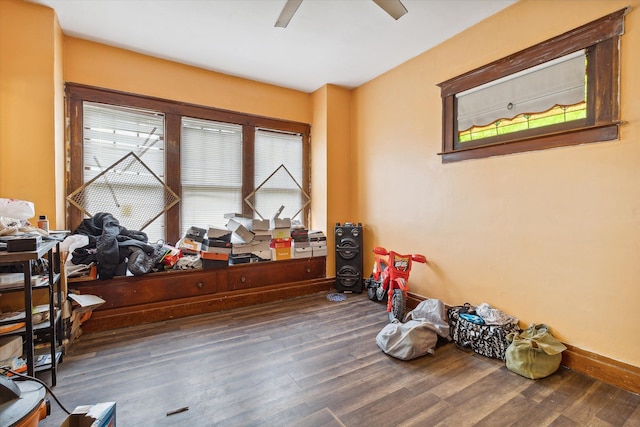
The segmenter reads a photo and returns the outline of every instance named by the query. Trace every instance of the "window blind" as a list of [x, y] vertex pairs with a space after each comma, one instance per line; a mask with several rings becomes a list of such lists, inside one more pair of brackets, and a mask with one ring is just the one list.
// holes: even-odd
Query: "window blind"
[[585, 101], [586, 52], [582, 50], [562, 57], [460, 93], [456, 95], [458, 116], [457, 115], [458, 130], [462, 131], [474, 126], [484, 126], [494, 122], [499, 119], [510, 119], [524, 113], [538, 113], [546, 111], [556, 105], [571, 105]]
[[226, 225], [225, 213], [242, 212], [242, 126], [193, 118], [183, 117], [181, 125], [181, 183], [182, 187], [181, 204], [181, 235], [185, 234], [190, 226], [205, 228], [209, 225], [222, 227]]
[[[255, 208], [264, 218], [270, 218], [281, 206], [285, 207], [280, 216], [284, 217], [295, 218], [295, 214], [307, 203], [301, 190], [303, 182], [303, 172], [302, 155], [303, 145], [302, 136], [298, 134], [286, 133], [265, 129], [257, 129], [255, 136], [255, 161], [254, 184], [257, 188], [268, 178], [270, 178], [255, 195], [254, 202]], [[286, 170], [279, 167], [283, 164]]]
[[[131, 152], [137, 155], [144, 164], [159, 178], [164, 181], [164, 154], [165, 150], [164, 129], [164, 115], [157, 112], [90, 102], [86, 101], [83, 104], [83, 141], [84, 183], [89, 181]], [[149, 194], [151, 190], [141, 185], [136, 186], [133, 180], [125, 186], [121, 185], [116, 189], [113, 182], [106, 193], [111, 195], [109, 212], [118, 220], [122, 226], [128, 228], [127, 220], [134, 215], [136, 210], [151, 212], [161, 211], [159, 197], [145, 197], [140, 195]], [[152, 242], [164, 237], [164, 217], [161, 216], [143, 230]], [[104, 196], [87, 194], [86, 207], [89, 212], [95, 213], [106, 210]], [[135, 205], [119, 203], [119, 201], [133, 199], [138, 200]], [[121, 164], [118, 173], [127, 173], [128, 164]]]

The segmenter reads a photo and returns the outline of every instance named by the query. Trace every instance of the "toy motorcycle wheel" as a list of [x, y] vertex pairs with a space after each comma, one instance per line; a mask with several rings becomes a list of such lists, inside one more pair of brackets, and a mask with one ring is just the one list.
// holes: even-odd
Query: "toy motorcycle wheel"
[[399, 289], [394, 289], [393, 291], [391, 303], [392, 307], [392, 311], [389, 314], [389, 320], [392, 321], [397, 318], [401, 323], [402, 322], [404, 314], [406, 307], [406, 300], [403, 292]]
[[387, 295], [387, 291], [381, 284], [378, 284], [377, 288], [376, 286], [376, 295], [378, 300], [382, 302], [386, 302], [388, 297]]
[[379, 286], [377, 284], [373, 277], [373, 275], [372, 274], [370, 278], [366, 279], [365, 284], [367, 291], [368, 298], [372, 301], [378, 301], [377, 290]]

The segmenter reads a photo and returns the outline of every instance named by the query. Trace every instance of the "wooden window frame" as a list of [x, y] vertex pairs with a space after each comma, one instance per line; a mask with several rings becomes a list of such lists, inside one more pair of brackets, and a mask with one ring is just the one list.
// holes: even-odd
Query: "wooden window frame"
[[[619, 115], [619, 51], [620, 37], [624, 31], [624, 17], [630, 8], [625, 8], [546, 41], [446, 81], [440, 83], [443, 115], [443, 141], [442, 162], [446, 163], [558, 147], [618, 139]], [[456, 94], [563, 56], [582, 49], [586, 49], [588, 61], [587, 74], [587, 119], [482, 139], [482, 143], [467, 144], [463, 147], [457, 146], [458, 134], [456, 112]]]
[[[310, 196], [310, 125], [305, 123], [270, 118], [170, 100], [140, 95], [73, 83], [66, 83], [65, 89], [69, 144], [67, 154], [68, 167], [67, 194], [71, 193], [84, 184], [83, 163], [83, 102], [87, 101], [156, 111], [165, 115], [165, 183], [177, 194], [181, 196], [180, 161], [180, 140], [181, 118], [185, 116], [214, 121], [243, 125], [243, 173], [242, 198], [247, 197], [259, 183], [254, 183], [254, 137], [256, 128], [263, 128], [301, 134], [303, 146], [303, 181], [301, 185]], [[180, 207], [178, 203], [165, 213], [165, 239], [169, 242], [177, 242], [180, 238]], [[73, 205], [67, 204], [67, 222], [74, 230], [83, 220], [83, 213]], [[308, 205], [303, 212], [303, 222], [308, 224], [310, 209]], [[243, 203], [243, 214], [254, 214], [247, 204]]]

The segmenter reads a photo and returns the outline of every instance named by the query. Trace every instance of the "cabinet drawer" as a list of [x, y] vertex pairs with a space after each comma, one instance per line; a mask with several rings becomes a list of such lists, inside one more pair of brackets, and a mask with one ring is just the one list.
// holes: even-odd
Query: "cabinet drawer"
[[297, 259], [248, 264], [229, 267], [228, 278], [228, 286], [227, 290], [236, 290], [253, 288], [272, 285], [280, 283], [287, 283], [325, 277], [325, 257], [317, 257], [313, 258]]
[[94, 280], [96, 281], [71, 283], [70, 287], [79, 289], [82, 294], [95, 294], [105, 300], [105, 304], [97, 308], [97, 311], [111, 308], [124, 307], [148, 303], [164, 301], [215, 293], [219, 291], [219, 287], [226, 288], [226, 270], [213, 270], [206, 269], [202, 270], [182, 271], [158, 273], [134, 277], [117, 277], [107, 281]]
[[82, 294], [96, 295], [105, 300], [105, 304], [97, 308], [96, 311], [154, 303], [229, 291], [247, 289], [265, 286], [296, 282], [326, 277], [326, 257], [313, 257], [308, 258], [245, 264], [216, 269], [206, 269], [162, 272], [149, 274], [142, 276], [116, 277], [109, 280], [100, 280], [69, 282], [69, 288], [78, 290]]

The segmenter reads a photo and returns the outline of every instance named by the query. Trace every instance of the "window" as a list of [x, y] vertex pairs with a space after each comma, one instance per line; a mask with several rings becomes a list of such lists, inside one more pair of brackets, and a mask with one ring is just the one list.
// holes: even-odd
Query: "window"
[[181, 135], [181, 187], [182, 191], [181, 212], [181, 235], [185, 234], [188, 228], [193, 225], [201, 227], [209, 225], [222, 227], [226, 224], [224, 213], [242, 212], [242, 125], [237, 125], [183, 117]]
[[[83, 182], [88, 183], [132, 151], [162, 181], [164, 176], [164, 115], [156, 112], [89, 102], [84, 102], [83, 109]], [[122, 220], [129, 219], [138, 212], [142, 213], [146, 219], [151, 212], [151, 218], [161, 215], [144, 229], [149, 236], [156, 236], [156, 240], [163, 235], [164, 225], [162, 197], [139, 198], [138, 194], [150, 194], [152, 190], [144, 180], [138, 182], [125, 178], [120, 185], [111, 178], [104, 180], [96, 181], [96, 185], [88, 187], [84, 195], [86, 211], [95, 213], [110, 210], [114, 207], [119, 208], [118, 214], [128, 216]], [[133, 166], [129, 160], [117, 168], [117, 173], [126, 174], [133, 171]], [[147, 221], [130, 221], [131, 228], [139, 228]], [[131, 206], [135, 202], [136, 210]], [[113, 187], [118, 185], [118, 191]]]
[[563, 146], [618, 139], [619, 118], [619, 38], [623, 31], [623, 18], [629, 9], [624, 9], [532, 47], [440, 84], [443, 107], [443, 163]]
[[[224, 214], [233, 212], [254, 215], [251, 201], [269, 218], [275, 211], [274, 206], [286, 205], [285, 213], [306, 225], [309, 213], [308, 204], [303, 202], [309, 191], [309, 144], [310, 125], [279, 120], [101, 89], [67, 82], [66, 91], [70, 138], [68, 195], [130, 153], [135, 154], [154, 176], [180, 197], [181, 201], [144, 228], [151, 242], [160, 239], [175, 243], [190, 226], [225, 226]], [[135, 185], [134, 172], [124, 185], [121, 181], [102, 180], [101, 197], [105, 199], [133, 194], [137, 210], [156, 210], [159, 198], [146, 184]], [[264, 192], [253, 194], [257, 186], [271, 174], [277, 175], [279, 166], [285, 166], [293, 180], [278, 180]], [[115, 211], [111, 212], [125, 228], [132, 217], [132, 206], [110, 200]], [[83, 218], [83, 212], [72, 204], [69, 208], [69, 224], [75, 228]], [[96, 194], [84, 193], [92, 214], [91, 199], [96, 200]], [[128, 162], [118, 168], [118, 173], [128, 166]]]
[[301, 192], [299, 186], [302, 181], [303, 168], [300, 162], [302, 155], [299, 135], [285, 133], [264, 129], [256, 130], [255, 157], [261, 159], [260, 163], [255, 165], [254, 178], [255, 185], [259, 188], [250, 200], [252, 206], [265, 218], [270, 218], [282, 206], [286, 207], [279, 216], [286, 218], [294, 216], [306, 206], [305, 192]]

